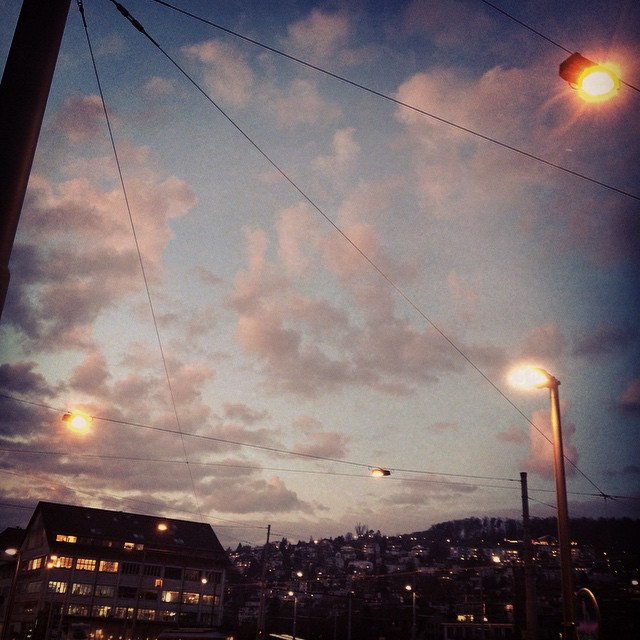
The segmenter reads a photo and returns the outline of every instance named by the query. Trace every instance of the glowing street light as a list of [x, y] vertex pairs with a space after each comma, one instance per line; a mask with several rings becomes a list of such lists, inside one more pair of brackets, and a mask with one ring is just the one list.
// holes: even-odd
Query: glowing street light
[[411, 592], [412, 598], [412, 621], [411, 636], [412, 640], [416, 640], [416, 633], [417, 629], [416, 624], [416, 592], [410, 584], [405, 585], [405, 590]]
[[579, 92], [580, 96], [587, 102], [603, 102], [615, 96], [620, 88], [620, 81], [617, 71], [612, 65], [595, 63], [578, 53], [574, 53], [561, 63], [559, 69], [559, 75]]
[[523, 388], [548, 388], [550, 392], [550, 412], [553, 441], [554, 461], [554, 472], [556, 491], [558, 532], [561, 572], [561, 581], [563, 612], [563, 640], [577, 640], [577, 631], [575, 619], [575, 610], [569, 529], [569, 521], [567, 501], [563, 446], [562, 439], [559, 400], [559, 390], [560, 381], [543, 369], [536, 367], [524, 367], [512, 371], [509, 378], [513, 385]]
[[62, 421], [67, 423], [69, 428], [76, 432], [82, 433], [87, 431], [92, 420], [91, 416], [80, 412], [67, 412], [62, 416]]
[[389, 476], [391, 474], [390, 470], [379, 467], [375, 467], [370, 469], [370, 474], [371, 476], [376, 478]]

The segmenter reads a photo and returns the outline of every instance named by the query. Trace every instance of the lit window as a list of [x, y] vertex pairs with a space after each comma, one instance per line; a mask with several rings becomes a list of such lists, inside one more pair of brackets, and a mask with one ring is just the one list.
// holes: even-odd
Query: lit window
[[55, 560], [52, 557], [52, 563], [53, 567], [57, 568], [70, 569], [73, 567], [73, 558], [69, 557], [62, 556], [58, 556]]
[[80, 605], [70, 604], [68, 608], [68, 615], [73, 616], [89, 616], [89, 610], [88, 606]]
[[28, 561], [27, 568], [28, 571], [35, 571], [41, 568], [43, 563], [43, 557], [39, 557], [37, 558], [33, 558]]
[[139, 609], [138, 612], [138, 619], [141, 620], [146, 620], [151, 621], [155, 620], [155, 616], [156, 612], [154, 609]]
[[184, 592], [183, 595], [182, 602], [185, 604], [198, 604], [199, 602], [200, 595], [197, 593], [188, 592]]
[[93, 571], [96, 569], [97, 561], [94, 559], [78, 558], [76, 564], [76, 569], [79, 570]]
[[121, 619], [133, 619], [134, 609], [132, 608], [118, 607], [114, 609], [114, 617]]
[[65, 542], [74, 544], [77, 543], [77, 536], [61, 534], [57, 534], [56, 537], [56, 542]]
[[72, 586], [72, 591], [71, 591], [73, 595], [84, 596], [91, 596], [93, 592], [93, 585], [89, 584], [81, 583], [74, 583]]
[[60, 581], [49, 581], [48, 586], [48, 593], [55, 593], [62, 594], [66, 593], [67, 589], [67, 583]]
[[107, 617], [111, 615], [112, 607], [105, 605], [97, 605], [93, 607], [92, 615], [96, 617]]
[[111, 561], [101, 560], [99, 566], [99, 572], [105, 572], [116, 573], [118, 570], [118, 561]]
[[177, 591], [163, 591], [162, 594], [162, 601], [167, 603], [172, 602], [178, 602], [180, 597], [180, 593]]

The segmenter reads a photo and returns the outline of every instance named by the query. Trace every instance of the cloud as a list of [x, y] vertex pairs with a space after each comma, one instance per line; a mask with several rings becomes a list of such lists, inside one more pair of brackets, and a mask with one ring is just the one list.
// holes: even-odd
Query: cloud
[[532, 328], [527, 333], [523, 338], [520, 350], [523, 357], [537, 358], [556, 357], [565, 351], [566, 341], [557, 324], [551, 322], [544, 325]]
[[106, 130], [104, 111], [101, 99], [98, 95], [83, 96], [77, 95], [67, 99], [56, 113], [52, 125], [53, 131], [64, 136], [68, 141], [74, 144], [91, 141], [95, 141], [96, 137], [104, 137]]
[[[540, 410], [535, 412], [532, 417], [532, 424], [529, 429], [529, 441], [530, 447], [529, 456], [521, 463], [528, 472], [547, 478], [554, 478], [554, 469], [553, 438], [549, 410]], [[565, 419], [562, 423], [562, 435], [564, 454], [565, 458], [577, 465], [578, 461], [577, 449], [571, 443], [571, 438], [576, 430], [576, 425]], [[575, 471], [575, 466], [565, 461], [566, 476], [571, 476]], [[566, 403], [561, 402], [561, 415], [566, 413]]]
[[503, 442], [507, 442], [519, 444], [523, 443], [527, 441], [527, 437], [524, 431], [520, 428], [513, 426], [508, 429], [502, 432], [497, 433], [495, 437], [499, 440]]
[[225, 419], [236, 420], [248, 425], [252, 425], [257, 422], [264, 421], [268, 415], [266, 411], [255, 411], [243, 403], [223, 403], [224, 415]]
[[224, 513], [236, 513], [240, 514], [253, 513], [266, 513], [273, 514], [293, 512], [312, 512], [312, 505], [298, 498], [297, 492], [288, 489], [283, 481], [276, 476], [268, 480], [243, 481], [227, 488], [216, 481], [216, 491], [211, 491], [205, 501], [206, 509], [212, 509]]
[[298, 52], [304, 53], [307, 58], [315, 62], [324, 61], [333, 56], [349, 43], [351, 29], [348, 17], [345, 13], [332, 13], [318, 9], [313, 9], [307, 17], [288, 26], [288, 33], [287, 46]]
[[303, 79], [294, 79], [285, 87], [264, 87], [268, 94], [265, 98], [266, 105], [271, 112], [280, 127], [290, 129], [304, 125], [326, 124], [336, 121], [341, 116], [341, 109], [330, 102], [321, 94], [316, 83]]
[[336, 130], [333, 137], [332, 146], [333, 153], [330, 155], [322, 155], [315, 158], [312, 163], [314, 167], [330, 176], [335, 180], [344, 177], [344, 172], [350, 170], [353, 166], [360, 153], [361, 147], [355, 139], [355, 128], [351, 127]]
[[206, 87], [212, 94], [214, 100], [219, 99], [229, 104], [241, 107], [246, 105], [252, 99], [252, 92], [255, 83], [254, 74], [245, 56], [240, 49], [229, 44], [216, 40], [210, 40], [196, 45], [188, 46], [183, 49], [184, 54], [202, 65], [204, 69], [204, 80]]
[[442, 421], [444, 422], [439, 422], [431, 424], [430, 427], [431, 430], [438, 433], [445, 433], [458, 430], [460, 425], [456, 422], [450, 421]]
[[630, 326], [615, 326], [608, 322], [603, 322], [593, 329], [580, 335], [575, 336], [574, 340], [573, 353], [579, 356], [597, 356], [611, 354], [628, 348], [637, 338], [638, 333], [636, 329]]
[[617, 404], [619, 408], [626, 412], [633, 413], [640, 413], [640, 378], [637, 378], [630, 381], [625, 389], [618, 399]]

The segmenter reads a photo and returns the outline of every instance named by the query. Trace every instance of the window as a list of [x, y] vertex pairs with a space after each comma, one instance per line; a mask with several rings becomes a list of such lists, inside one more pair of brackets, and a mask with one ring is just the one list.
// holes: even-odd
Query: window
[[166, 567], [164, 574], [165, 579], [178, 580], [182, 580], [182, 569], [178, 567]]
[[89, 610], [88, 606], [80, 605], [70, 604], [68, 608], [68, 615], [73, 616], [89, 616]]
[[176, 621], [177, 613], [178, 612], [172, 611], [164, 610], [159, 612], [159, 619], [163, 622], [167, 622], [172, 623]]
[[221, 580], [222, 572], [218, 571], [210, 571], [206, 573], [206, 575], [208, 584], [212, 585], [216, 585], [220, 584]]
[[216, 606], [219, 600], [219, 596], [208, 595], [204, 595], [203, 594], [202, 599], [203, 606], [211, 607]]
[[158, 592], [156, 590], [152, 590], [146, 589], [147, 590], [142, 590], [139, 597], [141, 600], [152, 601], [157, 601], [158, 596]]
[[52, 558], [53, 567], [57, 568], [70, 569], [73, 567], [73, 558], [69, 557], [62, 556], [58, 556], [54, 561]]
[[140, 565], [137, 563], [123, 562], [121, 566], [121, 573], [124, 575], [139, 575], [140, 571]]
[[111, 561], [101, 560], [99, 564], [99, 571], [104, 572], [116, 573], [118, 570], [118, 561]]
[[143, 569], [143, 574], [148, 576], [161, 577], [161, 571], [162, 567], [158, 565], [145, 565]]
[[137, 595], [137, 589], [134, 587], [124, 586], [118, 587], [118, 597], [122, 599], [135, 599]]
[[78, 570], [95, 571], [97, 562], [95, 559], [78, 558], [76, 562], [76, 569]]
[[124, 542], [123, 548], [129, 551], [133, 550], [137, 550], [139, 551], [143, 550], [144, 546], [143, 544], [131, 542]]
[[122, 607], [118, 607], [114, 609], [114, 617], [121, 619], [133, 619], [134, 610], [132, 607], [128, 608]]
[[138, 609], [138, 620], [146, 620], [151, 621], [155, 620], [155, 616], [156, 612], [154, 609]]
[[112, 607], [105, 605], [97, 605], [93, 607], [92, 615], [96, 617], [107, 617], [111, 615]]
[[55, 593], [62, 594], [66, 593], [67, 589], [67, 583], [60, 581], [49, 581], [48, 586], [48, 593]]
[[199, 582], [200, 580], [201, 574], [200, 576], [200, 571], [196, 569], [185, 569], [184, 573], [184, 577], [185, 581], [195, 581]]
[[74, 544], [77, 543], [77, 537], [72, 535], [58, 534], [56, 536], [56, 542], [65, 542]]
[[199, 597], [200, 597], [198, 593], [186, 592], [183, 593], [182, 602], [185, 604], [198, 604], [199, 602]]
[[162, 591], [162, 602], [178, 602], [180, 599], [180, 591]]
[[115, 586], [109, 585], [96, 585], [95, 592], [95, 596], [108, 597], [113, 597], [115, 594]]
[[41, 580], [36, 582], [31, 582], [26, 585], [26, 590], [25, 588], [26, 593], [36, 593], [40, 592], [42, 583], [41, 584]]
[[73, 583], [71, 592], [73, 595], [84, 596], [91, 596], [93, 592], [93, 585], [89, 584], [81, 583]]
[[35, 571], [41, 568], [43, 563], [43, 557], [36, 557], [38, 558], [33, 558], [28, 561], [27, 566], [27, 571]]

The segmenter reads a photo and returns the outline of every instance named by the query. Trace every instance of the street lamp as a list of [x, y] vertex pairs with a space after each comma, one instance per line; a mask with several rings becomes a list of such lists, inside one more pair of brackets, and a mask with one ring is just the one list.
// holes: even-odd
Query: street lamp
[[577, 640], [570, 541], [564, 458], [561, 425], [559, 399], [559, 389], [560, 381], [543, 369], [531, 367], [514, 370], [510, 376], [511, 381], [518, 386], [533, 388], [548, 388], [550, 392], [550, 413], [553, 441], [554, 463], [554, 472], [556, 492], [558, 533], [561, 571], [561, 582], [563, 609], [563, 631], [562, 639], [567, 640]]
[[293, 619], [292, 636], [292, 640], [296, 640], [296, 628], [297, 608], [297, 604], [298, 600], [297, 596], [293, 591], [289, 591], [288, 594], [289, 596], [293, 596], [294, 600]]
[[411, 585], [405, 585], [405, 589], [410, 592], [411, 592], [412, 596], [412, 621], [411, 636], [412, 640], [416, 640], [416, 593], [414, 589], [413, 589]]
[[370, 475], [377, 478], [380, 477], [385, 477], [390, 475], [391, 471], [387, 469], [379, 467], [375, 467], [370, 469]]
[[67, 412], [62, 416], [62, 421], [66, 423], [69, 428], [78, 433], [83, 433], [87, 431], [92, 420], [91, 416], [88, 415], [81, 412], [73, 411], [75, 412]]
[[603, 102], [616, 95], [620, 87], [620, 80], [616, 71], [612, 65], [595, 63], [578, 53], [574, 53], [561, 63], [559, 69], [559, 74], [561, 78], [569, 83], [573, 88], [577, 89], [581, 97], [588, 102]]

